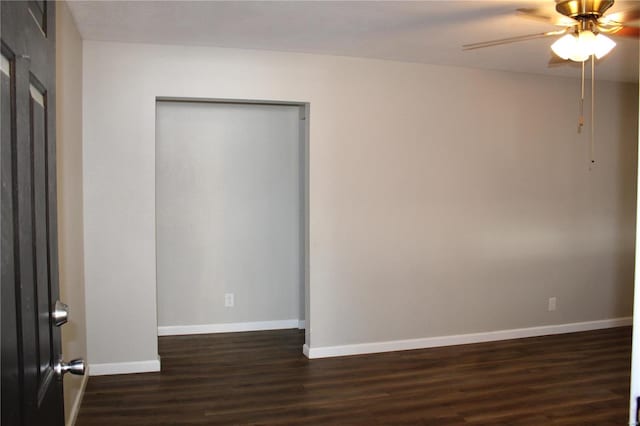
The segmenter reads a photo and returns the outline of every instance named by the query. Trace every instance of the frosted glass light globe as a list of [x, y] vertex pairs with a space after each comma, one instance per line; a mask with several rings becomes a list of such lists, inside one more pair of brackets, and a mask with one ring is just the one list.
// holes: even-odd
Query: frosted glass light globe
[[552, 44], [551, 48], [556, 55], [563, 59], [569, 59], [575, 49], [577, 42], [577, 37], [571, 34], [567, 34], [562, 37]]
[[590, 31], [582, 31], [579, 35], [573, 51], [569, 58], [570, 59], [577, 62], [582, 62], [588, 59], [594, 52], [595, 43], [596, 37], [594, 33]]

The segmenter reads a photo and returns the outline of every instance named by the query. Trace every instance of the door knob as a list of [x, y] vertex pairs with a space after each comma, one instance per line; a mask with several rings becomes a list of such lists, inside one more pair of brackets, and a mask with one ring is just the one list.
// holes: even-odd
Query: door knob
[[70, 373], [74, 375], [85, 375], [85, 363], [83, 359], [75, 359], [67, 363], [66, 363], [61, 360], [58, 361], [54, 368], [56, 374], [59, 379], [61, 379], [65, 373]]
[[68, 322], [69, 309], [68, 305], [65, 304], [58, 300], [55, 304], [54, 310], [51, 314], [55, 325], [59, 327]]

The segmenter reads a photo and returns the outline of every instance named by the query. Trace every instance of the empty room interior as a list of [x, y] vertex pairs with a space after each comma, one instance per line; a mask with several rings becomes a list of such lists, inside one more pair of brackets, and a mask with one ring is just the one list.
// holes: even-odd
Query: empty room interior
[[[636, 261], [640, 2], [615, 0], [498, 1], [73, 1], [2, 3], [2, 168], [3, 223], [16, 224], [2, 243], [15, 257], [3, 259], [2, 425], [233, 425], [238, 424], [639, 425], [640, 367], [634, 297]], [[50, 333], [51, 364], [39, 355], [40, 370], [32, 387], [28, 363], [30, 321], [23, 263], [40, 258], [37, 218], [53, 211], [46, 224], [48, 283], [50, 300], [40, 332]], [[52, 114], [44, 146], [53, 157], [39, 164], [37, 131], [30, 130], [31, 150], [21, 148], [21, 114], [35, 127], [38, 109]], [[49, 44], [52, 85], [49, 89], [29, 35], [23, 52], [20, 36], [32, 32]], [[48, 173], [45, 213], [39, 213], [38, 169]], [[21, 222], [31, 198], [35, 219]], [[33, 164], [23, 173], [22, 151]], [[33, 252], [21, 249], [33, 237]], [[22, 110], [22, 94], [32, 99]], [[9, 263], [20, 273], [4, 273]], [[6, 295], [14, 298], [7, 314]]]

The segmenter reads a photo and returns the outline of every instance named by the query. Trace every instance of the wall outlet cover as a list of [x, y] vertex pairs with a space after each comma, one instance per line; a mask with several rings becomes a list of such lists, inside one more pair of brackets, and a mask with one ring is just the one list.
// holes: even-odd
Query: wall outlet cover
[[232, 293], [225, 293], [225, 299], [224, 304], [225, 302], [225, 307], [233, 307], [234, 305], [234, 294]]

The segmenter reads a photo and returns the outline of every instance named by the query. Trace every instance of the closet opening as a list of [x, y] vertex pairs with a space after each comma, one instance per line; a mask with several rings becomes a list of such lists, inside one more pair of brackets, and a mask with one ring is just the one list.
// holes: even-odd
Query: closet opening
[[301, 343], [309, 344], [308, 253], [308, 165], [309, 103], [158, 98], [156, 104], [156, 250], [158, 336], [166, 336], [295, 329]]

